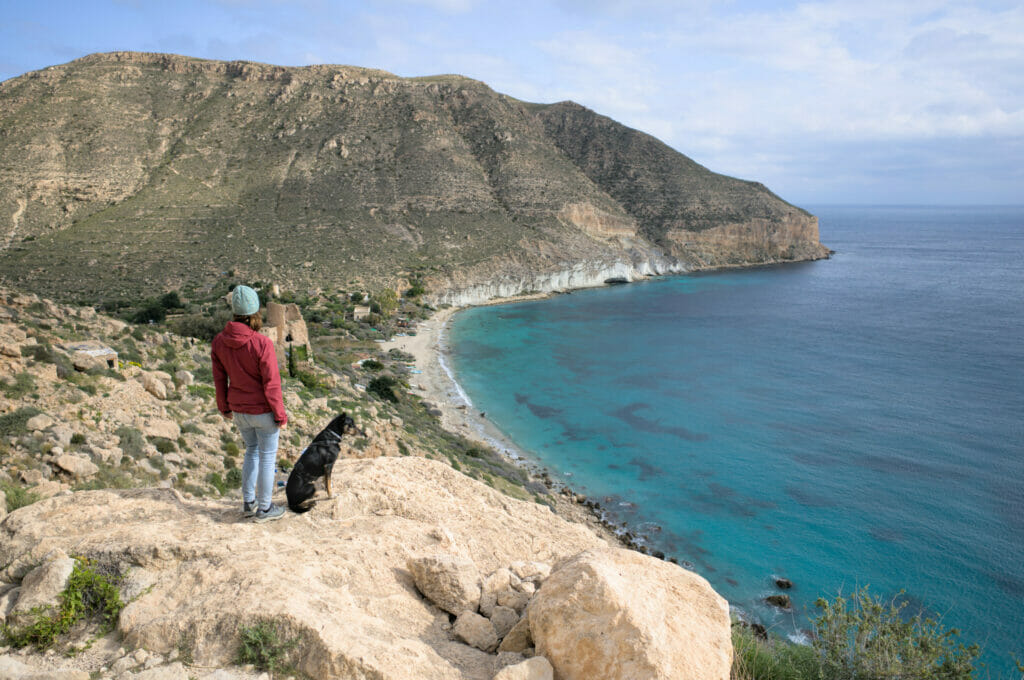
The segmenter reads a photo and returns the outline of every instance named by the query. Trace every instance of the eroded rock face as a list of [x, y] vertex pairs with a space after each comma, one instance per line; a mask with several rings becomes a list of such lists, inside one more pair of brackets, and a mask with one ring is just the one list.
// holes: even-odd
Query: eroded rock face
[[412, 557], [444, 551], [442, 541], [455, 545], [485, 574], [519, 561], [555, 562], [604, 543], [584, 527], [565, 522], [538, 504], [513, 500], [439, 462], [416, 457], [339, 461], [334, 468], [334, 499], [319, 502], [311, 512], [264, 525], [243, 521], [237, 500], [186, 500], [173, 490], [142, 489], [77, 492], [44, 500], [10, 514], [0, 526], [0, 583], [15, 584], [56, 547], [128, 571], [126, 599], [135, 598], [124, 610], [117, 626], [127, 648], [142, 647], [163, 656], [182, 645], [201, 667], [229, 665], [237, 651], [239, 627], [265, 617], [280, 625], [287, 638], [298, 638], [299, 669], [313, 677], [371, 677], [386, 680], [493, 679], [496, 657], [453, 639], [446, 615], [420, 596], [405, 565]]
[[494, 680], [553, 680], [553, 669], [550, 663], [543, 657], [534, 657], [515, 665], [504, 668], [495, 676]]
[[677, 680], [727, 680], [730, 675], [732, 652], [728, 605], [702, 577], [670, 563], [620, 548], [601, 548], [586, 551], [557, 566], [530, 603], [528, 611], [530, 629], [538, 654], [549, 659], [559, 680]]

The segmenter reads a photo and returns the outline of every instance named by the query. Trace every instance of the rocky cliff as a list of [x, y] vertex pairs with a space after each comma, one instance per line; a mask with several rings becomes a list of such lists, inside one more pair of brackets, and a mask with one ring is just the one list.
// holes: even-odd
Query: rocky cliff
[[815, 218], [779, 199], [761, 185], [714, 174], [654, 139], [572, 103], [537, 105], [523, 103], [463, 77], [400, 78], [382, 71], [344, 66], [290, 68], [245, 62], [216, 62], [171, 55], [121, 52], [94, 55], [0, 83], [0, 270], [10, 283], [53, 296], [87, 302], [208, 282], [227, 269], [254, 280], [271, 278], [294, 290], [303, 286], [395, 284], [415, 274], [454, 300], [472, 301], [490, 293], [584, 285], [615, 276], [633, 277], [700, 267], [824, 257]]

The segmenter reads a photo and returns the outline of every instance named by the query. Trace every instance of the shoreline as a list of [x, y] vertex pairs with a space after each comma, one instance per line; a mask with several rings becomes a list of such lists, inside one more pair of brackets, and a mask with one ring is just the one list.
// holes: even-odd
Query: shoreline
[[[412, 355], [417, 372], [409, 375], [410, 390], [441, 413], [440, 420], [443, 428], [494, 450], [508, 461], [524, 470], [533, 480], [542, 483], [549, 490], [554, 512], [565, 519], [584, 524], [611, 543], [648, 553], [647, 548], [628, 526], [616, 524], [608, 520], [599, 503], [577, 493], [561, 480], [553, 480], [547, 468], [522, 450], [476, 408], [457, 381], [449, 365], [450, 358], [446, 342], [449, 323], [454, 314], [474, 306], [489, 306], [549, 298], [557, 294], [552, 292], [493, 299], [483, 304], [441, 309], [417, 326], [415, 336], [396, 336], [380, 345], [385, 354], [393, 348]], [[653, 552], [656, 557], [665, 557]]]

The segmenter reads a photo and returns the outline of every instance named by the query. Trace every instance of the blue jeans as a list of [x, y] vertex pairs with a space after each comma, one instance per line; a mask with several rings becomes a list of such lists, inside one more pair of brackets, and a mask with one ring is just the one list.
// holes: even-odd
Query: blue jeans
[[278, 446], [279, 428], [270, 412], [261, 414], [250, 414], [234, 412], [232, 418], [238, 428], [246, 448], [242, 471], [242, 485], [243, 501], [247, 503], [258, 500], [260, 509], [265, 509], [270, 506], [274, 484], [276, 457]]

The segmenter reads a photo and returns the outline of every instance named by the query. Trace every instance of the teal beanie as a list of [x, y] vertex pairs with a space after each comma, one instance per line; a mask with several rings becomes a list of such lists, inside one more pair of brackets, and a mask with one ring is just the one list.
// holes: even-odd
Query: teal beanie
[[242, 285], [238, 285], [233, 289], [231, 299], [231, 306], [233, 314], [238, 315], [251, 315], [257, 313], [260, 307], [259, 298], [256, 292], [252, 288]]

